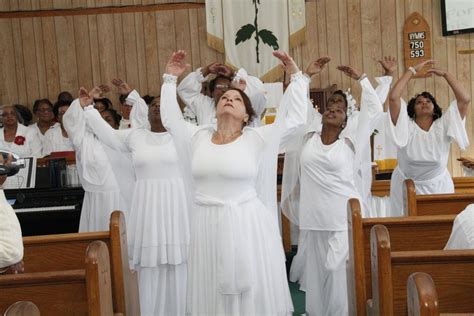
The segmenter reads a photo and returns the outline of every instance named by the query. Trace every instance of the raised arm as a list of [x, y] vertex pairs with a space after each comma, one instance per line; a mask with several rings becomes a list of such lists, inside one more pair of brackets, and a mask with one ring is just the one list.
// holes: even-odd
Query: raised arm
[[[75, 99], [67, 110], [63, 117], [63, 121], [64, 127], [68, 134], [68, 136], [71, 140], [75, 148], [80, 148], [81, 144], [84, 137], [86, 123], [85, 122], [84, 112], [79, 99]], [[84, 88], [81, 88], [80, 95], [82, 90]]]
[[176, 86], [177, 78], [184, 73], [184, 72], [190, 65], [185, 63], [184, 60], [186, 53], [182, 50], [173, 53], [166, 66], [163, 83], [161, 91], [161, 104], [160, 109], [162, 122], [166, 129], [171, 132], [174, 136], [180, 139], [183, 138], [189, 139], [194, 131], [198, 129], [198, 127], [185, 121], [177, 101], [176, 90]]
[[150, 125], [148, 119], [148, 107], [145, 101], [141, 97], [138, 92], [130, 87], [126, 82], [121, 79], [113, 79], [112, 83], [116, 88], [118, 93], [122, 95], [126, 95], [127, 97], [126, 101], [132, 104], [132, 110], [130, 114], [130, 120], [132, 128], [143, 128], [150, 129]]
[[393, 75], [397, 67], [397, 63], [395, 58], [390, 56], [384, 56], [384, 58], [378, 61], [383, 69], [383, 76], [374, 78], [378, 82], [378, 86], [375, 89], [381, 103], [384, 104], [388, 96], [393, 78]]
[[[130, 130], [123, 130], [121, 131], [115, 130], [106, 122], [104, 120], [98, 111], [93, 107], [93, 100], [96, 94], [101, 93], [101, 87], [95, 87], [88, 93], [83, 87], [79, 92], [79, 99], [81, 107], [84, 109], [84, 118], [87, 125], [99, 140], [106, 145], [119, 151], [128, 152], [129, 148], [126, 144], [126, 139], [130, 132]], [[106, 86], [100, 86], [103, 88]]]
[[428, 65], [433, 65], [435, 60], [426, 60], [406, 70], [406, 71], [398, 80], [394, 85], [391, 90], [389, 94], [389, 110], [392, 122], [395, 126], [397, 123], [398, 117], [400, 113], [401, 100], [400, 100], [402, 93], [410, 79], [419, 71], [424, 67]]
[[460, 81], [456, 79], [453, 75], [446, 71], [435, 68], [433, 68], [427, 71], [429, 72], [427, 73], [434, 74], [437, 76], [444, 77], [447, 82], [453, 91], [457, 102], [458, 109], [462, 119], [466, 116], [471, 99], [469, 94]]

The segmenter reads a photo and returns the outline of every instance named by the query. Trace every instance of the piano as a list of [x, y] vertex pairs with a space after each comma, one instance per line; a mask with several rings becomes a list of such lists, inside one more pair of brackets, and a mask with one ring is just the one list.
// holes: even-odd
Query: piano
[[12, 206], [16, 213], [22, 229], [23, 236], [43, 235], [52, 234], [73, 233], [78, 232], [79, 222], [84, 195], [84, 191], [81, 186], [75, 187], [46, 188], [24, 189], [9, 189], [3, 190], [7, 199], [15, 202]]

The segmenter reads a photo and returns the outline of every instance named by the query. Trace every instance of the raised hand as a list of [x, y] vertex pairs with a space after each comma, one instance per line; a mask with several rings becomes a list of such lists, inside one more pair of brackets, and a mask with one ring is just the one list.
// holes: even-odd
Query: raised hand
[[428, 66], [432, 67], [435, 64], [435, 60], [431, 59], [420, 62], [412, 67], [417, 71], [419, 71], [423, 68]]
[[116, 78], [118, 79], [112, 79], [112, 84], [117, 88], [117, 92], [122, 95], [128, 95], [132, 90], [130, 86], [124, 81], [121, 79]]
[[290, 55], [289, 55], [285, 52], [279, 51], [275, 51], [274, 50], [273, 55], [281, 61], [281, 65], [285, 72], [289, 75], [291, 75], [298, 72], [299, 70], [298, 66], [296, 64]]
[[232, 88], [237, 88], [243, 91], [245, 90], [246, 86], [246, 81], [243, 79], [235, 78], [239, 80], [232, 80], [231, 85]]
[[110, 91], [110, 87], [107, 85], [100, 85], [93, 88], [93, 89], [89, 91], [89, 96], [94, 99], [98, 99], [103, 98], [103, 95], [108, 92]]
[[217, 68], [217, 74], [225, 76], [230, 78], [231, 77], [232, 77], [234, 73], [232, 69], [229, 67], [223, 64], [219, 64]]
[[218, 68], [220, 65], [220, 63], [215, 62], [206, 66], [201, 69], [203, 75], [205, 78], [208, 74], [212, 73], [213, 74], [217, 74], [218, 72]]
[[166, 66], [166, 70], [165, 73], [178, 77], [183, 74], [190, 65], [183, 62], [186, 55], [186, 52], [183, 50], [178, 50], [172, 54]]
[[361, 72], [355, 69], [350, 66], [344, 65], [339, 65], [341, 66], [337, 66], [337, 69], [341, 71], [346, 75], [349, 77], [357, 80], [360, 79], [361, 75], [362, 75]]
[[384, 70], [384, 75], [387, 76], [392, 76], [397, 67], [397, 62], [395, 58], [391, 56], [384, 56], [383, 59], [378, 61], [380, 63]]
[[436, 75], [437, 76], [443, 77], [445, 76], [447, 72], [443, 70], [436, 68], [432, 68], [428, 70], [427, 69], [427, 73]]
[[307, 67], [305, 73], [310, 77], [320, 72], [324, 69], [326, 65], [331, 59], [331, 58], [327, 56], [323, 56], [314, 61], [311, 62]]
[[82, 108], [83, 106], [83, 108], [93, 103], [93, 98], [91, 97], [90, 96], [87, 90], [83, 87], [81, 87], [79, 91], [79, 101]]

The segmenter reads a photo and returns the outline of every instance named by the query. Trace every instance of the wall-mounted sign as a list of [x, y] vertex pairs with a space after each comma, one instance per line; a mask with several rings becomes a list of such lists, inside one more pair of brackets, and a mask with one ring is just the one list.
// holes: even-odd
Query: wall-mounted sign
[[[431, 34], [429, 25], [419, 13], [415, 12], [409, 16], [405, 22], [404, 27], [403, 36], [404, 50], [405, 70], [425, 60], [431, 59]], [[428, 76], [426, 72], [430, 66], [428, 66], [418, 72], [414, 77], [426, 77]]]

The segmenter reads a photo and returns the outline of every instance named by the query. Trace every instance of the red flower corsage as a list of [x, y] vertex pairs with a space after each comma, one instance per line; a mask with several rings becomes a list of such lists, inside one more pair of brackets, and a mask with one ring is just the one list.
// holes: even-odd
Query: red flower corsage
[[17, 145], [24, 145], [26, 138], [23, 136], [16, 136], [14, 140], [14, 143]]

